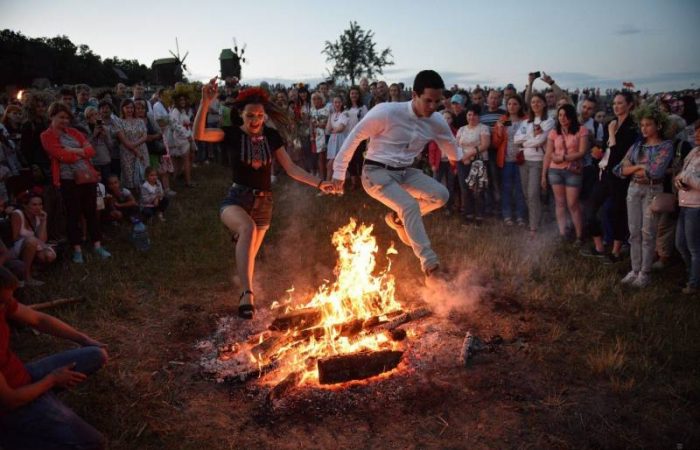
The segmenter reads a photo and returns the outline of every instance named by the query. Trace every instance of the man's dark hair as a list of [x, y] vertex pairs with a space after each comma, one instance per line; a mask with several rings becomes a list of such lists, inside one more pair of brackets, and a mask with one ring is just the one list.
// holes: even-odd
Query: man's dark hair
[[597, 105], [598, 102], [597, 101], [596, 97], [592, 96], [588, 96], [584, 98], [584, 101], [588, 101], [593, 103]]
[[100, 100], [98, 104], [98, 109], [100, 109], [104, 106], [108, 106], [112, 112], [113, 110], [113, 104], [109, 101], [102, 99], [104, 100]]
[[423, 70], [417, 74], [414, 80], [413, 85], [413, 90], [418, 96], [422, 95], [425, 89], [428, 88], [443, 90], [445, 89], [444, 81], [443, 80], [438, 73], [432, 70]]
[[467, 113], [472, 112], [472, 113], [477, 115], [481, 115], [481, 111], [482, 111], [481, 107], [477, 104], [470, 104], [470, 105], [466, 107], [465, 112]]
[[75, 97], [75, 94], [73, 88], [69, 86], [64, 86], [60, 88], [59, 93], [59, 97], [68, 96]]

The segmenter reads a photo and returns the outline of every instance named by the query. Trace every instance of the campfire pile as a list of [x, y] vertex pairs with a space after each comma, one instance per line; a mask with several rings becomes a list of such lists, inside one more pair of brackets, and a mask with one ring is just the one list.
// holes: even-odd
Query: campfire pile
[[[412, 331], [403, 327], [406, 323], [429, 315], [427, 308], [405, 311], [395, 298], [395, 282], [390, 272], [391, 262], [387, 257], [387, 267], [375, 274], [377, 245], [370, 226], [359, 225], [352, 219], [349, 224], [334, 233], [332, 241], [339, 255], [334, 274], [336, 279], [320, 287], [312, 299], [304, 304], [294, 307], [293, 290], [289, 290], [289, 298], [281, 304], [275, 303], [272, 307], [276, 316], [267, 329], [246, 339], [221, 343], [216, 350], [218, 356], [204, 367], [205, 371], [221, 374], [224, 366], [226, 375], [219, 378], [231, 382], [243, 382], [254, 377], [264, 384], [272, 386], [271, 397], [280, 396], [290, 389], [301, 384], [328, 385], [369, 378], [394, 370], [400, 363]], [[387, 252], [387, 256], [397, 252], [392, 247]]]

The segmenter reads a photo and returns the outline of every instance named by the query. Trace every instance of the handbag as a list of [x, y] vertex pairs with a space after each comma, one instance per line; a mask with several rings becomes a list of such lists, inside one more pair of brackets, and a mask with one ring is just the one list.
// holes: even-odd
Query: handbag
[[98, 172], [90, 165], [85, 162], [78, 167], [74, 167], [73, 171], [74, 175], [74, 180], [75, 184], [80, 185], [84, 184], [97, 183], [98, 179]]
[[661, 192], [656, 195], [652, 200], [650, 207], [651, 212], [655, 214], [671, 213], [675, 211], [677, 203], [677, 199], [675, 194], [671, 193]]
[[[579, 159], [574, 161], [570, 161], [566, 168], [566, 170], [574, 174], [580, 175], [583, 170], [583, 163], [581, 159]], [[562, 140], [564, 147], [564, 155], [569, 154], [565, 136], [562, 135]]]

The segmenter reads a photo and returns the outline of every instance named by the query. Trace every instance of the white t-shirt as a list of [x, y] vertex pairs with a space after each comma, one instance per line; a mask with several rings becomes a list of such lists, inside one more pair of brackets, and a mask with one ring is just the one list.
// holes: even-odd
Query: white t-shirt
[[[480, 124], [472, 129], [467, 125], [460, 128], [457, 133], [456, 138], [459, 145], [464, 151], [477, 147], [481, 147], [481, 136], [490, 136], [490, 131], [488, 126], [484, 124]], [[487, 161], [489, 160], [487, 148], [478, 148], [481, 154], [482, 160]]]

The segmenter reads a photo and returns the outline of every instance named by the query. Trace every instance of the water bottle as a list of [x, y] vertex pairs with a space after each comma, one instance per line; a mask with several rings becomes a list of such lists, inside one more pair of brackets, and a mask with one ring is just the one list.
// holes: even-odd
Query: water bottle
[[137, 250], [144, 252], [148, 251], [150, 248], [150, 240], [148, 235], [147, 228], [145, 224], [139, 220], [134, 223], [131, 234], [131, 239], [133, 243]]

